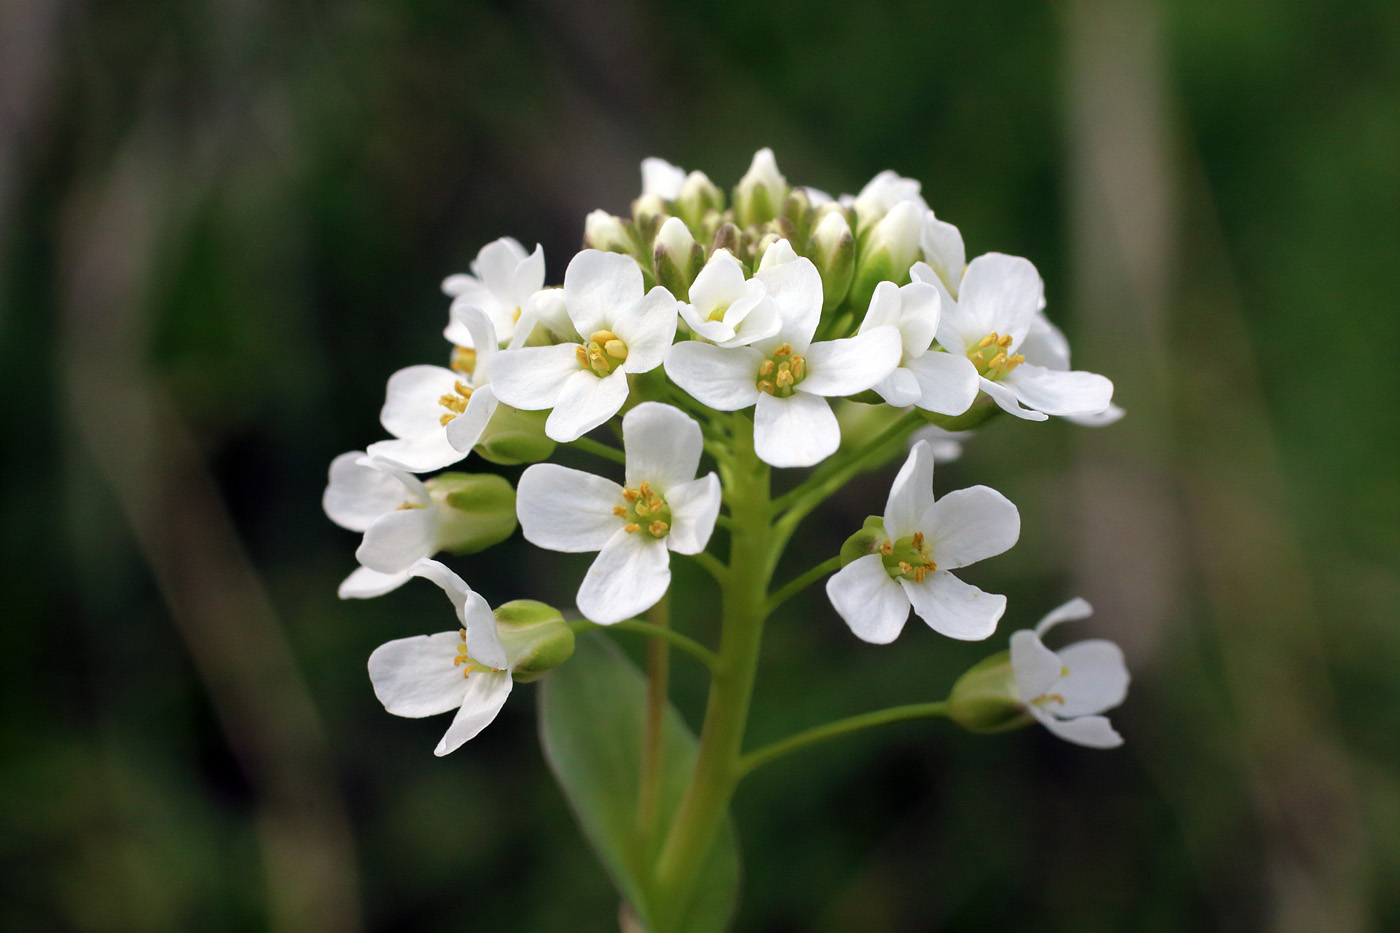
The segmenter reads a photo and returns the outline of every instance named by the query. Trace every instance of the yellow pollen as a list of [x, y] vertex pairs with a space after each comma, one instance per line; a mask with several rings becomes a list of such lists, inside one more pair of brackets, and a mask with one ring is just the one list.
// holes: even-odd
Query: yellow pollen
[[649, 510], [653, 512], [657, 512], [661, 510], [664, 505], [663, 500], [658, 497], [653, 497], [648, 501]]
[[784, 368], [779, 371], [776, 377], [776, 387], [785, 388], [792, 386], [794, 382], [792, 373], [786, 368], [788, 364], [784, 363]]
[[928, 572], [927, 568], [921, 567], [914, 568], [913, 573], [915, 583], [922, 583]]
[[649, 499], [653, 497], [653, 492], [648, 481], [644, 481], [639, 484], [638, 491], [641, 496]]
[[459, 395], [451, 394], [445, 394], [439, 398], [439, 404], [455, 413], [459, 414], [466, 410], [467, 400]]
[[773, 382], [764, 378], [758, 382], [756, 387], [759, 391], [773, 396], [775, 392], [775, 387]]
[[457, 415], [449, 413], [441, 416], [440, 419], [440, 425], [444, 427], [452, 421]]
[[1066, 666], [1062, 666], [1062, 669], [1060, 675], [1062, 678], [1070, 675], [1070, 669]]
[[473, 392], [472, 387], [460, 381], [454, 382], [454, 389], [458, 395], [465, 399], [469, 400]]
[[660, 537], [665, 534], [669, 527], [668, 523], [663, 521], [658, 520], [651, 523], [648, 528], [649, 532], [655, 537]]
[[590, 342], [596, 343], [602, 346], [609, 342], [617, 339], [616, 334], [609, 330], [599, 330], [592, 333], [589, 338]]
[[580, 366], [584, 368], [589, 368], [589, 355], [586, 349], [582, 346], [576, 346], [575, 351], [576, 359]]
[[450, 367], [455, 371], [467, 375], [471, 375], [475, 368], [477, 356], [475, 349], [461, 346], [454, 346], [451, 357]]
[[620, 360], [626, 359], [628, 352], [627, 346], [621, 341], [617, 339], [612, 339], [603, 344], [603, 349], [608, 355]]
[[924, 542], [924, 534], [921, 532], [915, 532], [912, 538], [912, 543], [916, 550], [922, 550]]
[[624, 499], [629, 503], [635, 503], [640, 496], [640, 493], [636, 490], [632, 489], [624, 489], [622, 494]]
[[621, 506], [615, 506], [612, 511], [615, 516], [620, 517], [626, 517], [626, 511], [625, 507]]
[[627, 523], [624, 527], [624, 531], [629, 534], [633, 534], [639, 530], [641, 526], [637, 523]]
[[913, 571], [913, 567], [907, 562], [901, 561], [898, 565], [903, 573], [908, 574]]
[[774, 371], [774, 363], [772, 359], [767, 359], [760, 365], [759, 376], [768, 376]]
[[892, 555], [893, 551], [893, 542], [887, 539], [880, 547], [880, 551], [883, 555], [888, 556]]
[[774, 350], [773, 355], [774, 358], [792, 355], [793, 349], [790, 344], [784, 343]]

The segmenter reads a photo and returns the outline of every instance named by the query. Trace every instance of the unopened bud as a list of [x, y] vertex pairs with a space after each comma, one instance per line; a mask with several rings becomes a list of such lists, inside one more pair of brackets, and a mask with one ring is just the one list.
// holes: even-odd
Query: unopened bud
[[653, 260], [656, 282], [666, 288], [680, 300], [688, 300], [690, 286], [705, 264], [705, 251], [696, 241], [684, 221], [678, 217], [669, 217], [662, 225], [655, 238], [653, 248]]
[[523, 683], [535, 680], [567, 661], [574, 652], [574, 633], [557, 609], [535, 600], [516, 600], [501, 605], [494, 610], [498, 635], [508, 656], [514, 659], [512, 680]]
[[659, 194], [645, 194], [632, 202], [632, 217], [639, 234], [642, 244], [648, 242], [661, 220], [668, 214], [666, 202]]
[[693, 229], [701, 229], [706, 215], [711, 211], [720, 212], [724, 210], [724, 193], [701, 171], [692, 171], [685, 179], [675, 200], [674, 210]]
[[432, 478], [425, 483], [431, 497], [440, 508], [440, 519], [437, 535], [440, 549], [459, 555], [475, 553], [509, 538], [516, 528], [515, 493], [508, 480], [493, 474], [471, 474], [447, 472]]
[[757, 266], [757, 271], [762, 271], [775, 266], [795, 261], [799, 258], [789, 241], [785, 239], [779, 239], [764, 248]]
[[858, 229], [863, 231], [881, 219], [899, 203], [909, 202], [924, 210], [927, 206], [920, 194], [921, 186], [917, 180], [903, 177], [887, 169], [875, 176], [853, 200], [853, 206], [858, 222]]
[[882, 543], [888, 539], [881, 516], [868, 516], [861, 529], [846, 539], [839, 552], [843, 567], [862, 557], [874, 554]]
[[972, 667], [955, 683], [948, 697], [948, 718], [969, 731], [977, 733], [991, 733], [1007, 731], [1029, 724], [1033, 720], [1019, 699], [1009, 652], [1002, 651], [987, 658]]
[[826, 214], [815, 228], [807, 244], [806, 255], [814, 263], [821, 274], [823, 285], [823, 311], [829, 312], [843, 301], [849, 289], [855, 272], [855, 239], [844, 216], [839, 211]]
[[584, 247], [604, 251], [624, 253], [630, 253], [632, 249], [632, 239], [621, 219], [602, 210], [595, 210], [588, 214], [585, 220]]
[[742, 236], [738, 227], [732, 223], [723, 223], [715, 232], [711, 247], [711, 253], [724, 248], [737, 258], [741, 255], [742, 241]]
[[765, 223], [775, 217], [789, 190], [786, 180], [779, 171], [771, 149], [765, 148], [755, 153], [750, 168], [737, 185], [734, 194], [735, 213], [740, 226], [746, 227]]
[[867, 306], [878, 282], [888, 280], [902, 286], [910, 281], [910, 268], [920, 257], [920, 238], [924, 209], [918, 203], [911, 201], [900, 201], [870, 230], [862, 246], [851, 292], [851, 300], [855, 307], [862, 308]]
[[556, 445], [545, 433], [545, 424], [550, 411], [524, 411], [499, 403], [473, 450], [485, 460], [500, 465], [515, 465], [542, 461], [551, 456]]

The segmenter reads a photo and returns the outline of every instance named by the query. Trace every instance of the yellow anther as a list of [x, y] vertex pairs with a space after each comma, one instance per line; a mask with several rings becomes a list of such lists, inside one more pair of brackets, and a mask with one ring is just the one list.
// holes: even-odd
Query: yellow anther
[[616, 339], [612, 339], [603, 344], [603, 348], [605, 353], [614, 358], [620, 360], [626, 359], [628, 352], [627, 346], [620, 340]]
[[590, 368], [590, 362], [589, 355], [586, 349], [580, 345], [575, 348], [576, 359], [580, 366], [584, 368]]
[[467, 375], [471, 375], [475, 369], [477, 354], [474, 349], [461, 346], [454, 346], [451, 357], [450, 367], [455, 371]]
[[805, 375], [805, 360], [803, 357], [794, 355], [791, 361], [791, 372], [794, 380], [801, 380]]
[[926, 568], [922, 567], [916, 567], [913, 571], [914, 582], [919, 583], [924, 582], [925, 577], [928, 572]]
[[635, 503], [640, 496], [640, 493], [636, 490], [628, 488], [624, 489], [622, 494], [625, 501], [629, 503]]
[[791, 387], [794, 383], [794, 379], [792, 374], [785, 363], [776, 376], [776, 386], [780, 388], [786, 388]]
[[648, 505], [650, 512], [658, 512], [663, 508], [665, 504], [661, 498], [657, 497], [654, 497], [649, 500]]
[[632, 522], [633, 523], [627, 523], [624, 527], [624, 531], [629, 534], [632, 534], [636, 532], [641, 528], [640, 524]]
[[980, 340], [977, 346], [980, 348], [984, 348], [989, 346], [997, 340], [997, 333], [992, 332]]
[[518, 322], [520, 318], [522, 313], [521, 309], [518, 307], [513, 310], [512, 314], [512, 318], [513, 322]]
[[440, 419], [440, 425], [444, 427], [452, 421], [456, 416], [455, 414], [449, 413], [441, 416]]
[[636, 502], [634, 510], [638, 516], [645, 516], [651, 512], [651, 509], [647, 501], [643, 500]]
[[902, 573], [907, 574], [911, 573], [913, 569], [912, 565], [902, 560], [898, 565]]
[[616, 334], [609, 330], [599, 330], [592, 333], [589, 337], [590, 342], [603, 346], [610, 341], [617, 339]]
[[626, 511], [625, 507], [621, 506], [615, 506], [612, 511], [615, 516], [620, 517], [626, 517]]
[[912, 537], [912, 543], [915, 549], [922, 551], [924, 544], [924, 534], [921, 532], [915, 532]]
[[774, 395], [775, 391], [774, 383], [770, 380], [764, 379], [757, 382], [756, 386], [759, 391], [770, 395]]
[[1004, 348], [1010, 346], [1012, 338], [1009, 334], [1001, 336], [996, 342], [997, 345]]
[[472, 387], [460, 381], [455, 381], [454, 386], [455, 392], [463, 398], [469, 400], [474, 390]]
[[445, 394], [439, 398], [439, 404], [450, 411], [459, 414], [465, 411], [467, 404], [467, 400], [459, 395], [451, 394]]
[[760, 367], [759, 374], [761, 376], [768, 376], [774, 371], [774, 362], [770, 359], [765, 359]]
[[1070, 675], [1070, 670], [1067, 666], [1063, 666], [1060, 673], [1060, 677], [1066, 677]]
[[651, 535], [658, 538], [663, 536], [667, 531], [669, 527], [668, 523], [659, 520], [651, 523], [648, 528]]
[[893, 554], [893, 542], [887, 539], [880, 547], [880, 552], [887, 557]]
[[654, 495], [651, 487], [648, 481], [644, 481], [639, 484], [638, 491], [641, 496], [650, 499]]
[[775, 349], [772, 355], [774, 358], [788, 356], [792, 354], [793, 350], [792, 345], [785, 343]]

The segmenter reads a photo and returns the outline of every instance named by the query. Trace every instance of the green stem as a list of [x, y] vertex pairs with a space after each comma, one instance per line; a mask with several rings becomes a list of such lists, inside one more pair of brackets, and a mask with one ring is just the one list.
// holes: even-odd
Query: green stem
[[727, 569], [724, 564], [712, 555], [706, 552], [700, 552], [690, 556], [717, 581], [721, 581], [727, 573]]
[[637, 620], [628, 620], [608, 626], [601, 626], [584, 619], [570, 621], [570, 627], [576, 634], [597, 629], [635, 633], [664, 641], [694, 657], [713, 671], [719, 664], [719, 655], [690, 638], [669, 628], [660, 628], [650, 623]]
[[[640, 770], [637, 819], [642, 852], [651, 852], [658, 828], [660, 785], [663, 766], [663, 745], [662, 736], [669, 689], [669, 642], [658, 636], [649, 641], [647, 648], [647, 698], [644, 740]], [[648, 612], [651, 623], [658, 631], [670, 631], [669, 592]]]
[[886, 447], [896, 440], [904, 438], [916, 428], [928, 422], [915, 411], [910, 411], [893, 422], [871, 442], [830, 459], [820, 467], [800, 485], [786, 493], [774, 502], [774, 508], [781, 513], [804, 505], [804, 516], [828, 496], [840, 488], [852, 477], [887, 457]]
[[624, 453], [610, 446], [587, 437], [581, 437], [570, 443], [570, 446], [588, 453], [625, 465], [625, 457]]
[[739, 761], [738, 767], [740, 778], [762, 765], [805, 747], [875, 726], [912, 719], [947, 716], [947, 701], [935, 702], [900, 706], [844, 718], [798, 733], [745, 754]]
[[798, 577], [790, 581], [769, 597], [766, 606], [766, 611], [770, 614], [789, 598], [798, 593], [823, 576], [836, 570], [840, 569], [842, 559], [839, 554], [810, 569]]

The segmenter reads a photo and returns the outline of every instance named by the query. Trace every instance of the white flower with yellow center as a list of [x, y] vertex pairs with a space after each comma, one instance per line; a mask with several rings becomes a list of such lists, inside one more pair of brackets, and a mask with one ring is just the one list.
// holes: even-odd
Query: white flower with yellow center
[[840, 445], [840, 429], [827, 398], [852, 395], [874, 387], [893, 371], [902, 355], [899, 331], [884, 325], [850, 338], [812, 343], [823, 303], [822, 280], [814, 265], [804, 257], [762, 270], [758, 275], [778, 309], [781, 323], [777, 334], [749, 346], [722, 347], [695, 341], [678, 342], [666, 355], [665, 369], [669, 378], [704, 405], [724, 412], [754, 406], [754, 450], [762, 461], [777, 467], [812, 466], [834, 453]]
[[[504, 237], [484, 246], [470, 266], [472, 273], [451, 275], [442, 284], [442, 291], [454, 299], [452, 309], [468, 305], [482, 309], [492, 322], [497, 338], [503, 342], [509, 341], [523, 310], [534, 293], [543, 287], [545, 278], [545, 263], [542, 247], [537, 245], [533, 253], [527, 255], [520, 243], [512, 238]], [[443, 335], [453, 344], [471, 349], [479, 348], [470, 329], [462, 325], [455, 312]]]
[[835, 609], [859, 638], [880, 645], [893, 641], [903, 629], [911, 607], [934, 631], [959, 640], [981, 640], [991, 635], [1005, 609], [1006, 598], [965, 583], [949, 572], [1008, 550], [1019, 538], [1020, 520], [1016, 507], [997, 491], [981, 485], [955, 491], [935, 501], [932, 491], [934, 456], [927, 440], [916, 443], [892, 485], [883, 516], [883, 539], [875, 542], [875, 552], [853, 560], [828, 580], [825, 588]]
[[572, 260], [566, 271], [562, 296], [567, 318], [583, 342], [511, 349], [501, 352], [492, 363], [492, 386], [499, 400], [521, 410], [552, 409], [545, 426], [546, 435], [558, 442], [571, 442], [606, 421], [621, 408], [629, 395], [628, 375], [648, 372], [660, 364], [675, 335], [678, 320], [675, 300], [667, 289], [658, 286], [646, 293], [640, 267], [629, 256], [584, 249]]
[[912, 278], [944, 289], [941, 319], [937, 335], [938, 344], [954, 359], [949, 365], [977, 375], [979, 387], [1004, 410], [1023, 419], [1041, 421], [1052, 415], [1072, 417], [1096, 415], [1110, 408], [1113, 384], [1100, 374], [1055, 369], [1026, 355], [1024, 343], [1044, 306], [1043, 283], [1030, 261], [994, 252], [973, 259], [960, 280], [957, 300], [948, 294], [941, 278], [926, 264], [917, 262], [911, 270]]
[[720, 482], [714, 472], [695, 479], [702, 452], [700, 425], [675, 407], [647, 401], [627, 412], [622, 421], [626, 459], [625, 487], [598, 476], [552, 464], [535, 464], [523, 472], [517, 488], [517, 513], [525, 539], [539, 547], [569, 553], [599, 552], [577, 593], [579, 612], [597, 624], [611, 624], [632, 618], [655, 604], [667, 592], [671, 577], [668, 553], [696, 554], [704, 550], [712, 532], [721, 502]]
[[453, 309], [454, 319], [473, 336], [474, 349], [459, 347], [453, 352], [453, 369], [423, 364], [408, 367], [393, 374], [388, 381], [385, 404], [381, 411], [381, 424], [395, 439], [369, 445], [366, 453], [418, 474], [446, 467], [462, 459], [475, 446], [498, 404], [490, 383], [490, 371], [494, 359], [499, 358], [494, 327], [485, 312], [474, 306], [458, 306]]
[[457, 714], [434, 751], [437, 756], [447, 755], [478, 734], [495, 719], [512, 689], [512, 659], [498, 634], [496, 620], [488, 603], [450, 570], [436, 561], [424, 560], [412, 566], [411, 575], [427, 578], [442, 588], [454, 605], [461, 628], [456, 631], [398, 639], [381, 645], [369, 656], [368, 669], [374, 692], [390, 714], [418, 719], [457, 709]]
[[1112, 642], [1101, 639], [1081, 641], [1056, 652], [1045, 646], [1041, 639], [1049, 629], [1063, 621], [1086, 618], [1093, 612], [1086, 600], [1076, 598], [1057, 608], [1040, 621], [1034, 629], [1015, 632], [1010, 639], [1010, 657], [1018, 695], [1028, 712], [1057, 736], [1080, 745], [1099, 748], [1109, 748], [1121, 745], [1123, 740], [1102, 713], [1123, 703], [1130, 679], [1121, 650]]
[[947, 353], [930, 352], [940, 321], [940, 291], [933, 286], [918, 281], [900, 287], [889, 281], [882, 281], [877, 285], [865, 318], [860, 327], [860, 334], [881, 326], [893, 326], [900, 332], [902, 355], [897, 369], [873, 388], [890, 406], [903, 407], [911, 405], [948, 415], [960, 415], [970, 407], [978, 392], [978, 378]]
[[679, 303], [679, 313], [694, 334], [718, 346], [731, 347], [754, 343], [777, 334], [780, 324], [777, 307], [768, 296], [762, 277], [745, 279], [742, 265], [725, 249], [718, 249], [714, 253], [689, 288], [689, 302]]

